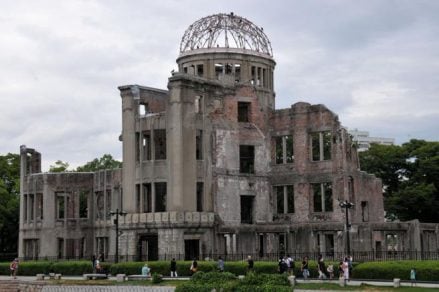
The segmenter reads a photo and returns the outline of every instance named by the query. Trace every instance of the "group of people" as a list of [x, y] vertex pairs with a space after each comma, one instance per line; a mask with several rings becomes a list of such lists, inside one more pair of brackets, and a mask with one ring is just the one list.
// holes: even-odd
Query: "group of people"
[[278, 265], [278, 271], [280, 274], [287, 273], [291, 275], [292, 274], [293, 274], [295, 263], [294, 265], [294, 261], [290, 255], [285, 255], [287, 256], [281, 257], [279, 258]]
[[[331, 263], [327, 268], [322, 255], [319, 255], [317, 263], [318, 277], [320, 279], [328, 279], [326, 278], [333, 279], [334, 277], [334, 267]], [[352, 257], [348, 256], [342, 261], [340, 261], [338, 268], [339, 277], [344, 279], [348, 281], [349, 277], [352, 273]], [[305, 280], [310, 276], [308, 258], [306, 255], [303, 259], [301, 266], [302, 275]]]

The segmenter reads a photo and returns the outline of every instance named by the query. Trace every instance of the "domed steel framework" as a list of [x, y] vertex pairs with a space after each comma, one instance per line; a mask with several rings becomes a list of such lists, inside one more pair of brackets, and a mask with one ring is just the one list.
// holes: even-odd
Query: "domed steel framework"
[[191, 24], [184, 34], [180, 46], [180, 54], [191, 50], [211, 48], [233, 48], [246, 49], [273, 56], [272, 51], [271, 44], [268, 38], [263, 31], [263, 29], [258, 27], [250, 21], [242, 17], [229, 13], [231, 14], [217, 14], [205, 17]]

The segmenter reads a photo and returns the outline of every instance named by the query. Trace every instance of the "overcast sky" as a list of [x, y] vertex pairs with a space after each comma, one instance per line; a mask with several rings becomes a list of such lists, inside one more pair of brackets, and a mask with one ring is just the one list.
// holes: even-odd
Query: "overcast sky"
[[18, 153], [20, 144], [24, 144], [41, 152], [45, 171], [58, 159], [69, 162], [73, 168], [108, 152], [120, 160], [122, 146], [118, 139], [121, 129], [121, 100], [117, 86], [129, 84], [137, 84], [165, 89], [171, 69], [175, 69], [181, 37], [190, 24], [201, 18], [212, 14], [233, 12], [261, 26], [271, 41], [277, 66], [275, 72], [276, 108], [286, 108], [299, 101], [325, 105], [338, 115], [344, 126], [369, 131], [372, 136], [393, 137], [399, 145], [413, 138], [439, 141], [439, 1], [387, 1], [383, 0], [345, 1], [237, 1], [107, 1], [15, 1], [1, 2], [0, 28], [0, 154]]

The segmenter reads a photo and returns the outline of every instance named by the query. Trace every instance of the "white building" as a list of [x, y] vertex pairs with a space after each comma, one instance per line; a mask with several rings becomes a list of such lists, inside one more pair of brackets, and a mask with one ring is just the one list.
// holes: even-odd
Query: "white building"
[[394, 138], [372, 137], [369, 136], [369, 132], [367, 131], [361, 131], [357, 129], [352, 129], [354, 130], [348, 130], [348, 134], [352, 135], [352, 140], [358, 144], [358, 150], [359, 152], [368, 150], [371, 144], [375, 143], [378, 144], [389, 145], [393, 145], [395, 140]]

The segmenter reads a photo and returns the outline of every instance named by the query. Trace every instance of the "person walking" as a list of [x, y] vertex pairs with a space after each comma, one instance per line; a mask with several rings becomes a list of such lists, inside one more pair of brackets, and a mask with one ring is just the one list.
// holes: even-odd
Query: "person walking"
[[172, 277], [178, 277], [177, 270], [177, 264], [175, 258], [172, 258], [170, 266], [171, 276]]
[[349, 258], [347, 257], [346, 256], [342, 264], [343, 275], [345, 280], [345, 281], [349, 281]]
[[92, 265], [93, 274], [94, 273], [96, 273], [96, 262], [97, 258], [96, 260], [96, 255], [93, 254], [91, 259]]
[[192, 262], [190, 269], [191, 275], [195, 274], [197, 272], [198, 268], [198, 264], [196, 258], [194, 258], [194, 260]]
[[293, 258], [289, 255], [286, 256], [286, 261], [288, 268], [288, 273], [289, 275], [293, 275], [294, 273], [294, 262]]
[[15, 258], [10, 264], [11, 277], [13, 277], [13, 279], [16, 279], [16, 277], [18, 269], [19, 263], [19, 259], [17, 258]]
[[224, 262], [221, 256], [219, 256], [217, 266], [218, 264], [218, 268], [219, 272], [224, 272]]
[[318, 260], [318, 271], [319, 275], [318, 278], [321, 279], [325, 279], [327, 278], [326, 273], [326, 269], [322, 254], [321, 256], [320, 254]]
[[416, 269], [414, 268], [412, 268], [410, 272], [410, 276], [411, 286], [416, 286]]
[[310, 275], [309, 271], [308, 258], [306, 255], [303, 259], [301, 269], [304, 279], [304, 280], [308, 280], [307, 279]]
[[254, 262], [251, 256], [249, 254], [247, 261], [247, 268], [248, 272], [253, 272], [254, 266]]

